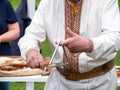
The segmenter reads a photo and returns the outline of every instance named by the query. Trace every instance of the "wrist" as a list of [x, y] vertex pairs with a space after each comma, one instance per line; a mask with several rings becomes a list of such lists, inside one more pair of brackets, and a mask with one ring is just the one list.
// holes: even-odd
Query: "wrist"
[[93, 41], [91, 39], [87, 39], [88, 43], [87, 45], [88, 45], [87, 49], [84, 51], [89, 53], [92, 52], [93, 48]]
[[26, 57], [30, 52], [35, 51], [37, 52], [37, 49], [35, 48], [31, 48], [26, 51]]

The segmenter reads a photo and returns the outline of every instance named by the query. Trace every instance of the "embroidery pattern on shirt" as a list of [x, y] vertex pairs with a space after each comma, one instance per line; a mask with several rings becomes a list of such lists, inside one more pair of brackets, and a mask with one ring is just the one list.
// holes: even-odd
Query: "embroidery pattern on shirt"
[[[74, 32], [77, 34], [80, 34], [79, 30], [80, 28], [80, 22], [81, 14], [82, 4], [82, 0], [77, 0], [79, 1], [75, 2], [74, 3], [67, 0], [65, 0], [65, 31], [67, 28], [68, 27]], [[66, 69], [71, 69], [77, 71], [79, 71], [79, 66], [78, 68], [79, 60], [79, 54], [81, 53], [71, 53], [65, 46], [65, 49], [67, 53], [67, 55], [69, 59], [69, 64], [64, 67]], [[66, 58], [63, 54], [63, 61], [67, 60], [66, 59]], [[69, 37], [66, 33], [65, 39], [69, 38]]]

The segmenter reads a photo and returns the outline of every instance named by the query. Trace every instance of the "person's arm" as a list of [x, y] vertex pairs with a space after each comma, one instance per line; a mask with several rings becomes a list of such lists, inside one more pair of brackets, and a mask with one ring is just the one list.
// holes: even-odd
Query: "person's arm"
[[8, 24], [8, 31], [5, 33], [1, 35], [0, 36], [0, 40], [1, 44], [3, 42], [8, 42], [15, 39], [19, 36], [19, 26], [17, 21], [16, 23], [12, 24]]
[[17, 17], [14, 10], [12, 6], [9, 2], [8, 0], [6, 4], [7, 4], [7, 9], [6, 7], [7, 16], [6, 14], [7, 21], [6, 19], [7, 26], [6, 26], [8, 31], [7, 32], [2, 34], [1, 36], [0, 34], [0, 40], [1, 44], [3, 42], [8, 42], [15, 39], [19, 36], [19, 27]]
[[101, 6], [99, 11], [100, 15], [101, 23], [101, 28], [102, 32], [101, 35], [95, 38], [92, 38], [94, 48], [92, 53], [88, 53], [86, 54], [93, 58], [96, 59], [102, 58], [106, 59], [110, 57], [110, 54], [114, 53], [120, 49], [120, 16], [118, 4], [118, 0], [106, 0], [108, 1], [103, 0], [102, 2], [103, 2]]
[[[21, 53], [21, 55], [25, 61], [26, 59], [26, 54], [29, 50], [34, 49], [35, 49], [39, 52], [41, 44], [46, 38], [45, 36], [46, 36], [45, 32], [44, 19], [44, 10], [45, 12], [44, 8], [47, 6], [43, 4], [46, 3], [45, 0], [42, 0], [40, 3], [40, 4], [34, 15], [30, 25], [26, 28], [25, 33], [25, 35], [19, 40], [18, 45], [20, 49]], [[23, 43], [25, 44], [22, 44]]]

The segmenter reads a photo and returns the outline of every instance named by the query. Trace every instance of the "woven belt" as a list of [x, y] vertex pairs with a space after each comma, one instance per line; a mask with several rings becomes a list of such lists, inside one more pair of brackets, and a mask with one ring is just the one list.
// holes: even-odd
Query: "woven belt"
[[97, 67], [90, 71], [89, 72], [81, 73], [80, 72], [68, 69], [61, 68], [57, 67], [57, 69], [66, 79], [76, 81], [80, 80], [85, 79], [93, 78], [98, 76], [103, 75], [111, 70], [114, 66], [114, 60], [112, 60], [106, 63], [101, 66]]

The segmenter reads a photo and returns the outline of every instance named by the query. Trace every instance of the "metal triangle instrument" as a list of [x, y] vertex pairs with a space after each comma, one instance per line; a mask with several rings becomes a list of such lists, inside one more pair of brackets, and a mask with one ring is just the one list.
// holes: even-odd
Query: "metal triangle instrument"
[[62, 46], [64, 54], [65, 55], [67, 60], [64, 62], [63, 61], [59, 63], [52, 63], [52, 62], [54, 58], [56, 53], [61, 41], [60, 41], [56, 47], [54, 51], [50, 61], [48, 66], [52, 68], [55, 67], [63, 66], [68, 64], [69, 62], [68, 57], [65, 50], [64, 46]]

